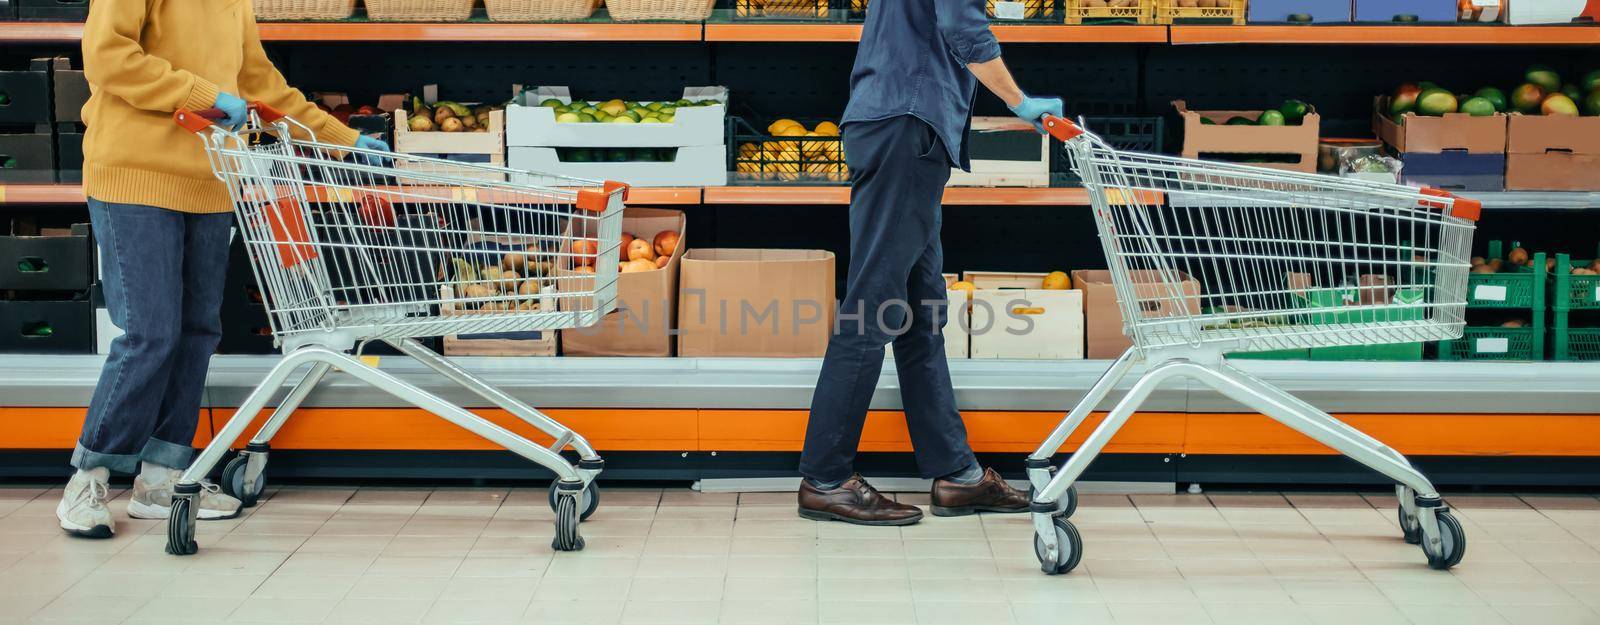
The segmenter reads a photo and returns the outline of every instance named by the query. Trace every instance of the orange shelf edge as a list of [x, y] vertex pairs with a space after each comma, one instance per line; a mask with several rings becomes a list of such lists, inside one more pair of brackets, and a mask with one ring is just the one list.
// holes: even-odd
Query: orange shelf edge
[[[1407, 454], [1438, 456], [1535, 456], [1600, 457], [1600, 414], [1339, 414], [1344, 421]], [[801, 410], [591, 409], [554, 409], [548, 413], [582, 433], [601, 451], [708, 451], [791, 452], [800, 450], [808, 412]], [[467, 451], [496, 449], [492, 444], [422, 410], [399, 408], [308, 408], [298, 411], [272, 444], [278, 449]], [[1106, 449], [1114, 453], [1222, 455], [1332, 455], [1333, 451], [1259, 414], [1137, 413]], [[70, 449], [77, 440], [85, 408], [0, 408], [0, 449]], [[1061, 417], [1061, 412], [968, 411], [963, 413], [972, 447], [979, 452], [1022, 453], [1031, 452]], [[873, 411], [862, 434], [862, 451], [904, 452], [912, 450], [900, 411]], [[502, 410], [477, 410], [477, 414], [537, 441], [551, 441]], [[212, 409], [208, 422], [204, 414], [196, 443], [201, 445], [232, 415], [229, 409]], [[1063, 448], [1073, 450], [1105, 415], [1098, 412]]]
[[702, 26], [698, 23], [497, 23], [493, 22], [435, 23], [397, 23], [363, 22], [359, 23], [264, 23], [259, 25], [261, 39], [265, 41], [639, 41], [643, 42], [702, 41]]
[[[850, 191], [848, 187], [826, 186], [808, 187], [758, 186], [705, 187], [704, 204], [815, 205], [840, 205], [849, 203]], [[987, 205], [1080, 206], [1089, 204], [1088, 193], [1081, 188], [966, 187], [948, 187], [942, 200], [945, 205]]]
[[1170, 42], [1175, 45], [1200, 44], [1289, 44], [1401, 45], [1600, 45], [1600, 26], [1541, 26], [1449, 25], [1427, 26], [1365, 25], [1333, 26], [1256, 25], [1234, 26], [1197, 25], [1175, 25], [1170, 27]]
[[[1108, 26], [1035, 25], [997, 24], [992, 26], [992, 30], [998, 40], [1004, 43], [1166, 43], [1168, 39], [1167, 28], [1163, 26], [1112, 25]], [[859, 24], [735, 23], [737, 24], [706, 24], [705, 40], [713, 42], [854, 42], [860, 39], [862, 28]]]

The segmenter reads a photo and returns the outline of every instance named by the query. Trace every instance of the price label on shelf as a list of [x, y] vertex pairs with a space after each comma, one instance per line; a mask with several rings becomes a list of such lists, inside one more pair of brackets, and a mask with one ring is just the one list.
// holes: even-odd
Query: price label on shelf
[[1001, 0], [993, 3], [993, 15], [996, 19], [1011, 20], [1021, 20], [1025, 18], [1025, 4], [1021, 2]]
[[1480, 338], [1475, 340], [1475, 352], [1482, 354], [1501, 354], [1509, 352], [1509, 339], [1502, 337], [1491, 337], [1489, 338]]
[[1507, 297], [1507, 287], [1500, 285], [1479, 285], [1474, 288], [1473, 295], [1473, 300], [1488, 301], [1506, 301]]

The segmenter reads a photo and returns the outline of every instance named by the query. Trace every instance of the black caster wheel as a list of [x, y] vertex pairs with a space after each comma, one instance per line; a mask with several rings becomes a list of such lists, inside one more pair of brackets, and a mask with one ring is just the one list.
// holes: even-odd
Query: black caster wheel
[[1420, 544], [1422, 540], [1422, 534], [1419, 521], [1416, 517], [1407, 514], [1404, 506], [1397, 506], [1398, 510], [1398, 520], [1403, 536], [1404, 541], [1409, 544]]
[[1448, 510], [1442, 509], [1437, 511], [1434, 515], [1438, 522], [1441, 543], [1436, 554], [1425, 549], [1429, 567], [1438, 570], [1446, 570], [1460, 563], [1466, 550], [1466, 536], [1461, 525]]
[[168, 523], [167, 545], [165, 549], [168, 554], [182, 556], [195, 554], [199, 550], [195, 538], [196, 511], [193, 507], [195, 501], [192, 496], [173, 496]]
[[[1059, 518], [1070, 518], [1075, 511], [1078, 504], [1078, 494], [1074, 485], [1069, 487], [1064, 495], [1060, 497], [1056, 503], [1056, 509], [1055, 516]], [[1028, 497], [1030, 502], [1034, 500], [1036, 492], [1036, 488], [1030, 486]]]
[[[578, 496], [581, 513], [579, 517], [580, 522], [588, 520], [596, 510], [599, 502], [598, 487], [596, 483], [591, 480]], [[548, 493], [548, 499], [552, 510], [559, 512], [558, 503], [558, 489], [559, 479], [551, 483]]]
[[1042, 538], [1036, 534], [1034, 544], [1036, 556], [1040, 561], [1042, 570], [1049, 575], [1057, 575], [1072, 571], [1079, 563], [1082, 556], [1082, 544], [1080, 535], [1073, 524], [1064, 517], [1058, 516], [1052, 519], [1058, 547], [1056, 556], [1052, 559], [1047, 555]]
[[556, 514], [555, 525], [555, 535], [552, 541], [552, 548], [557, 551], [578, 551], [584, 548], [584, 542], [579, 533], [578, 497], [556, 497], [554, 508]]
[[242, 507], [246, 508], [255, 506], [264, 490], [265, 483], [264, 474], [257, 476], [253, 488], [245, 488], [245, 480], [249, 457], [242, 454], [233, 459], [224, 467], [220, 485], [224, 494], [240, 500]]

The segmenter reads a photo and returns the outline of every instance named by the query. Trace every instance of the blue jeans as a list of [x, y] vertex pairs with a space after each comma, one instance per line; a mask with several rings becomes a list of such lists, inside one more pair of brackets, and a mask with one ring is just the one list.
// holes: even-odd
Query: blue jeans
[[70, 464], [79, 469], [102, 467], [125, 473], [136, 472], [140, 460], [175, 468], [186, 468], [194, 455], [193, 444], [209, 360], [221, 336], [220, 315], [233, 214], [190, 214], [141, 205], [104, 203], [90, 197], [88, 205], [103, 268], [103, 288], [110, 319], [126, 333], [112, 342]]
[[902, 401], [920, 475], [925, 478], [945, 477], [975, 461], [954, 395], [941, 330], [947, 311], [940, 232], [943, 190], [951, 171], [946, 149], [934, 129], [915, 116], [905, 115], [879, 121], [848, 123], [843, 131], [846, 158], [853, 181], [849, 214], [851, 237], [847, 282], [835, 333], [830, 338], [813, 398], [799, 471], [803, 476], [828, 483], [849, 478], [867, 415], [885, 357], [884, 346], [892, 341]]

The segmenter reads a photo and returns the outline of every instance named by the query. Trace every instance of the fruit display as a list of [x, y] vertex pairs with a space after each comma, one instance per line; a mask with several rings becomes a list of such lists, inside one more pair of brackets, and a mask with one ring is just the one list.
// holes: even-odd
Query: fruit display
[[1291, 99], [1265, 110], [1190, 110], [1184, 100], [1175, 100], [1173, 104], [1183, 123], [1183, 157], [1246, 163], [1265, 167], [1310, 173], [1317, 170], [1321, 119], [1315, 108], [1301, 100]]
[[1131, 22], [1141, 24], [1154, 23], [1155, 0], [1064, 0], [1065, 22], [1069, 24], [1123, 22]]
[[829, 0], [735, 0], [733, 17], [737, 19], [754, 19], [765, 18], [788, 19], [824, 18], [830, 17]]
[[1489, 116], [1499, 113], [1513, 112], [1528, 115], [1600, 116], [1600, 70], [1591, 71], [1577, 83], [1565, 82], [1556, 71], [1546, 66], [1534, 65], [1524, 72], [1522, 83], [1508, 91], [1492, 86], [1483, 87], [1471, 93], [1451, 91], [1431, 82], [1405, 83], [1396, 88], [1389, 101], [1389, 115], [1398, 123], [1403, 123], [1402, 116], [1407, 113], [1436, 117], [1454, 113], [1461, 113], [1473, 116]]
[[442, 101], [429, 104], [423, 102], [421, 98], [413, 97], [406, 115], [408, 129], [413, 132], [488, 132], [493, 111], [502, 110], [504, 106], [479, 105], [471, 106], [449, 101]]
[[[555, 265], [553, 257], [542, 254], [531, 254], [524, 250], [509, 250], [473, 254], [471, 258], [451, 257], [449, 268], [457, 310], [488, 312], [519, 311], [540, 311], [540, 295], [555, 292], [555, 285], [542, 279], [550, 275]], [[593, 245], [593, 241], [577, 241], [583, 243]]]
[[680, 236], [678, 232], [673, 230], [663, 230], [649, 240], [644, 239], [627, 232], [623, 232], [619, 252], [619, 272], [624, 273], [651, 271], [665, 268], [679, 244]]
[[730, 156], [737, 181], [750, 181], [798, 183], [842, 183], [848, 179], [839, 126], [834, 121], [813, 121], [810, 128], [795, 119], [782, 118], [768, 124], [763, 132], [754, 130], [746, 119], [735, 118], [733, 137], [737, 147]]
[[[1287, 125], [1296, 126], [1302, 125], [1307, 114], [1313, 110], [1311, 106], [1303, 101], [1295, 99], [1285, 100], [1278, 108], [1264, 110], [1257, 116], [1253, 118], [1245, 115], [1234, 115], [1225, 120], [1222, 124], [1233, 126], [1283, 126]], [[1218, 125], [1217, 121], [1208, 117], [1201, 117], [1200, 123], [1207, 125]]]
[[697, 100], [681, 99], [674, 101], [639, 102], [614, 99], [603, 101], [575, 101], [568, 103], [555, 98], [545, 98], [537, 106], [553, 109], [556, 123], [610, 123], [629, 124], [638, 123], [649, 124], [672, 123], [679, 108], [714, 106], [721, 103], [710, 99]]

